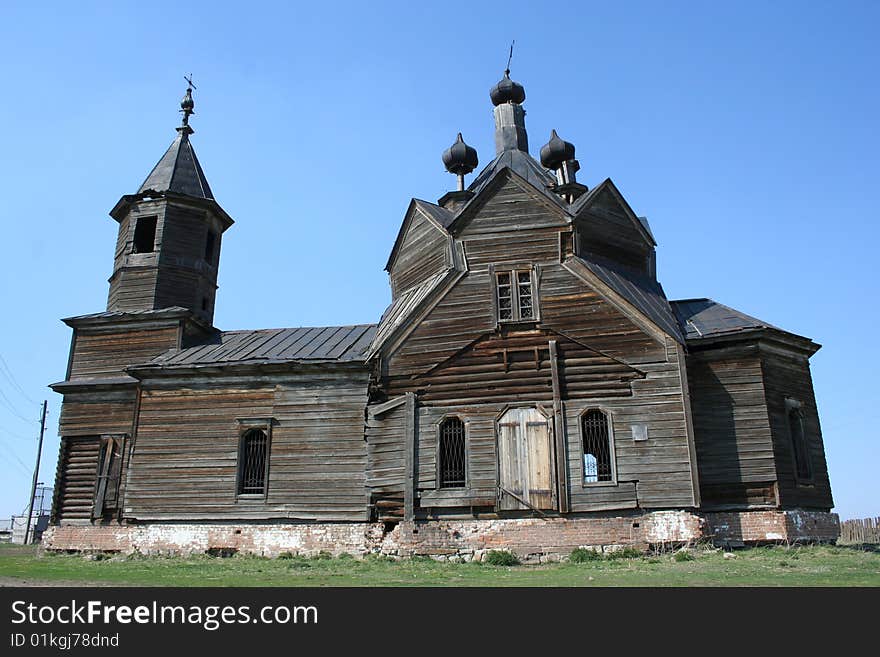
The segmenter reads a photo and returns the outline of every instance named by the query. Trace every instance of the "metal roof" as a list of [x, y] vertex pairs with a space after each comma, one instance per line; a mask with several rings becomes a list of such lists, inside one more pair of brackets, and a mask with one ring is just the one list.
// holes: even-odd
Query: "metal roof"
[[782, 330], [777, 327], [708, 298], [671, 301], [671, 305], [688, 339], [715, 336], [751, 330], [768, 328], [778, 330]]
[[197, 198], [214, 199], [213, 195], [194, 151], [186, 130], [180, 129], [177, 137], [138, 190], [139, 194], [148, 191], [175, 193]]
[[363, 361], [366, 352], [376, 333], [376, 324], [363, 325], [226, 331], [217, 333], [214, 339], [208, 343], [164, 353], [144, 366], [167, 368], [219, 364], [244, 363], [272, 363], [298, 361], [339, 362], [350, 362]]
[[588, 259], [581, 256], [574, 256], [588, 267], [590, 271], [632, 304], [665, 332], [682, 343], [686, 340], [678, 320], [671, 307], [659, 282], [652, 278], [633, 269], [593, 257]]

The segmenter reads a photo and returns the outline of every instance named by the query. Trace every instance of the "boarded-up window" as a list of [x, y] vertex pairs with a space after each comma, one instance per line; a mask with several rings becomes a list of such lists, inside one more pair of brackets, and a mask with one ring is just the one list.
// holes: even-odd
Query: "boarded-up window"
[[266, 495], [266, 477], [268, 462], [268, 437], [266, 432], [261, 429], [249, 429], [242, 434], [240, 441], [238, 477], [238, 495]]
[[532, 272], [531, 270], [496, 271], [496, 299], [499, 322], [531, 321], [537, 318]]
[[93, 518], [112, 518], [119, 509], [119, 492], [122, 468], [125, 440], [123, 436], [102, 436], [101, 441], [98, 465], [98, 472], [93, 513]]
[[608, 417], [601, 409], [592, 409], [585, 412], [582, 416], [583, 466], [583, 483], [610, 482], [614, 480], [613, 467], [612, 448]]
[[793, 451], [796, 475], [799, 480], [809, 480], [812, 476], [812, 470], [804, 431], [802, 414], [800, 408], [790, 408], [788, 411], [788, 421]]
[[148, 217], [139, 217], [136, 221], [132, 253], [147, 253], [155, 251], [155, 244], [157, 221], [157, 217], [152, 216]]
[[466, 458], [465, 427], [463, 422], [458, 418], [446, 418], [440, 425], [439, 440], [439, 476], [441, 488], [465, 487], [466, 483]]

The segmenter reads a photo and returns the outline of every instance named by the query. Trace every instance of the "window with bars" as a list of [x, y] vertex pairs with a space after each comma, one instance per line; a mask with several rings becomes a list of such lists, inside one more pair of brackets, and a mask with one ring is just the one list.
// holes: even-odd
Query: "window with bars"
[[458, 417], [451, 417], [446, 419], [440, 424], [439, 435], [439, 488], [454, 488], [466, 486], [466, 448], [465, 425]]
[[613, 448], [608, 416], [604, 411], [597, 409], [590, 409], [582, 415], [581, 420], [583, 459], [583, 482], [587, 484], [614, 481], [613, 460]]
[[537, 315], [534, 294], [532, 270], [521, 270], [495, 271], [496, 295], [498, 314], [498, 320], [502, 322], [521, 321], [529, 321], [537, 319]]
[[800, 480], [810, 480], [812, 477], [812, 472], [808, 448], [804, 431], [802, 411], [799, 407], [793, 407], [788, 409], [788, 422], [792, 445], [796, 477]]
[[267, 432], [259, 427], [246, 430], [241, 436], [239, 451], [238, 476], [238, 495], [266, 495], [266, 478], [268, 467], [268, 445], [269, 441]]

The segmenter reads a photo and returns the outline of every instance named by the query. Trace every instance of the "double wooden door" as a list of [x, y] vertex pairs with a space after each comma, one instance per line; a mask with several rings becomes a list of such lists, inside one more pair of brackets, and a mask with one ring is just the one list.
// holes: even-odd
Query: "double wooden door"
[[499, 508], [504, 510], [534, 509], [556, 509], [556, 493], [554, 483], [553, 452], [551, 436], [551, 420], [535, 408], [510, 408], [498, 421], [499, 495]]

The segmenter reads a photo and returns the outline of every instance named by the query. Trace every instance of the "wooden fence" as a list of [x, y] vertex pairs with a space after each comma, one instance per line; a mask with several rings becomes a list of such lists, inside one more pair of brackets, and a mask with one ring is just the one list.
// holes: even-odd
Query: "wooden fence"
[[840, 522], [840, 536], [837, 543], [844, 544], [880, 544], [880, 517], [875, 518], [852, 519]]

